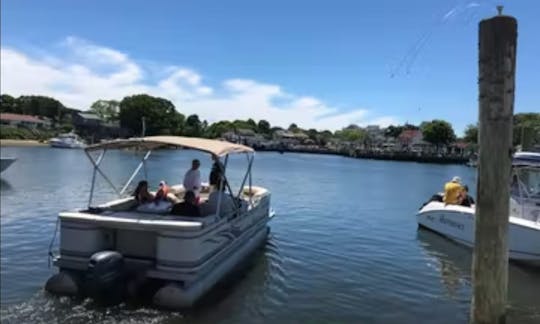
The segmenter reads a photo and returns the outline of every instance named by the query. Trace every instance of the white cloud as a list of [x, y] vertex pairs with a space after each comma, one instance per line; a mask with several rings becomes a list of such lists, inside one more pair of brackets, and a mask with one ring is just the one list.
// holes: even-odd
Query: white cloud
[[202, 76], [192, 69], [178, 66], [161, 67], [161, 74], [165, 76], [155, 81], [149, 80], [146, 72], [156, 64], [144, 66], [137, 63], [126, 54], [114, 49], [104, 47], [73, 37], [68, 37], [62, 42], [63, 54], [54, 56], [49, 53], [38, 57], [30, 55], [14, 48], [1, 47], [1, 92], [16, 96], [28, 94], [39, 94], [55, 97], [69, 107], [86, 109], [97, 99], [114, 99], [121, 100], [124, 96], [141, 93], [164, 97], [172, 101], [179, 110], [186, 115], [196, 113], [202, 118], [213, 122], [224, 119], [266, 119], [273, 125], [286, 127], [291, 123], [297, 123], [300, 127], [336, 130], [353, 123], [361, 125], [376, 124], [384, 126], [398, 122], [393, 116], [377, 116], [365, 109], [356, 109], [343, 112], [311, 96], [298, 96], [286, 92], [278, 85], [262, 83], [254, 80], [233, 78], [225, 80], [216, 88], [204, 83]]

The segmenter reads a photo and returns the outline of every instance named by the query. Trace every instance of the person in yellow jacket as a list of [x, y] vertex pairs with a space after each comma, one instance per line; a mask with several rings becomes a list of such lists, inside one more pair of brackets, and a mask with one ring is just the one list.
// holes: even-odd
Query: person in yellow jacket
[[463, 196], [463, 188], [461, 184], [461, 180], [460, 178], [456, 176], [451, 181], [446, 183], [444, 187], [444, 193], [443, 202], [446, 204], [460, 204]]

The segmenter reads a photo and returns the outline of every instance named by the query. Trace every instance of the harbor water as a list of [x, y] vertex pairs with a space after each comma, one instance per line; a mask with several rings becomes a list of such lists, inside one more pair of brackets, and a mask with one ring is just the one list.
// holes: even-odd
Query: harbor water
[[[471, 292], [471, 251], [433, 233], [418, 229], [415, 217], [418, 208], [456, 174], [475, 191], [475, 169], [463, 166], [365, 160], [326, 155], [259, 153], [255, 158], [253, 183], [270, 189], [276, 216], [271, 223], [271, 233], [265, 246], [252, 257], [243, 269], [218, 286], [193, 309], [172, 312], [158, 309], [143, 303], [127, 303], [106, 307], [91, 301], [52, 296], [43, 291], [44, 283], [56, 269], [48, 267], [48, 252], [59, 211], [87, 206], [92, 174], [91, 165], [82, 150], [64, 150], [45, 147], [26, 148], [2, 147], [2, 156], [15, 156], [18, 160], [1, 174], [1, 323], [328, 323], [467, 323]], [[540, 270], [511, 263], [509, 270], [509, 323], [540, 323]], [[209, 156], [192, 151], [163, 150], [152, 153], [148, 165], [148, 179], [154, 190], [160, 180], [179, 184], [193, 157], [200, 158], [203, 177], [208, 177], [211, 160]], [[124, 183], [142, 156], [142, 152], [117, 151], [107, 153], [102, 166], [116, 184]], [[230, 158], [227, 171], [237, 184], [247, 165], [244, 156]], [[96, 189], [95, 202], [102, 202], [115, 197], [105, 181], [99, 181]], [[58, 237], [52, 248], [57, 249]]]

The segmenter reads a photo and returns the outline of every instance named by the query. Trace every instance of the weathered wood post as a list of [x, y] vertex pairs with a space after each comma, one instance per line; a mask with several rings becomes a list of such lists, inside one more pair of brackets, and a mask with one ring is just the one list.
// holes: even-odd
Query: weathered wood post
[[511, 171], [512, 147], [512, 121], [513, 115], [517, 34], [517, 22], [515, 18], [501, 15], [502, 7], [498, 7], [499, 15], [480, 22], [479, 29], [479, 155], [478, 166], [475, 241], [472, 275], [473, 294], [471, 304], [470, 323], [505, 323], [506, 313], [508, 269], [508, 246], [509, 200], [510, 196], [509, 187]]

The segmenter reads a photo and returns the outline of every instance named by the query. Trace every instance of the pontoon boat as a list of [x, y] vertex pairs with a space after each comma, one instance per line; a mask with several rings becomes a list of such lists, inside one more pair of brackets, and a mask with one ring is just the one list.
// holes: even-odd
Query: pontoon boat
[[[46, 290], [57, 294], [86, 295], [96, 298], [110, 291], [120, 291], [126, 287], [132, 292], [136, 291], [146, 283], [151, 282], [161, 287], [153, 296], [153, 302], [159, 306], [171, 308], [189, 307], [249, 255], [265, 242], [269, 231], [268, 222], [274, 214], [270, 209], [270, 192], [265, 188], [253, 186], [251, 172], [254, 156], [253, 148], [223, 141], [171, 136], [155, 136], [111, 141], [89, 146], [85, 151], [94, 167], [92, 186], [88, 207], [79, 210], [59, 213], [60, 233], [60, 250], [58, 255], [52, 255], [55, 265], [60, 271], [46, 283]], [[216, 210], [204, 209], [209, 192], [201, 193], [201, 217], [177, 216], [169, 214], [167, 210], [144, 212], [139, 209], [133, 197], [125, 197], [124, 192], [141, 168], [146, 169], [146, 162], [152, 151], [164, 147], [172, 147], [193, 149], [213, 154], [224, 159], [221, 184], [225, 185], [227, 194], [220, 195], [218, 199], [231, 199], [235, 207], [228, 211], [223, 210], [222, 204], [218, 202]], [[147, 152], [127, 183], [119, 191], [98, 167], [109, 149], [144, 148]], [[233, 191], [225, 175], [229, 154], [246, 154], [248, 166], [238, 191]], [[120, 198], [98, 206], [92, 203], [94, 184], [98, 173], [119, 193]], [[169, 201], [181, 202], [184, 194], [183, 185], [173, 185], [169, 194]]]
[[[512, 167], [512, 176], [509, 223], [509, 237], [508, 246], [510, 259], [517, 260], [533, 264], [540, 265], [540, 153], [533, 153], [521, 152], [515, 154]], [[447, 205], [438, 199], [434, 199], [424, 205], [417, 214], [417, 219], [419, 226], [429, 229], [462, 244], [469, 246], [474, 246], [475, 206], [468, 207], [456, 205]]]

